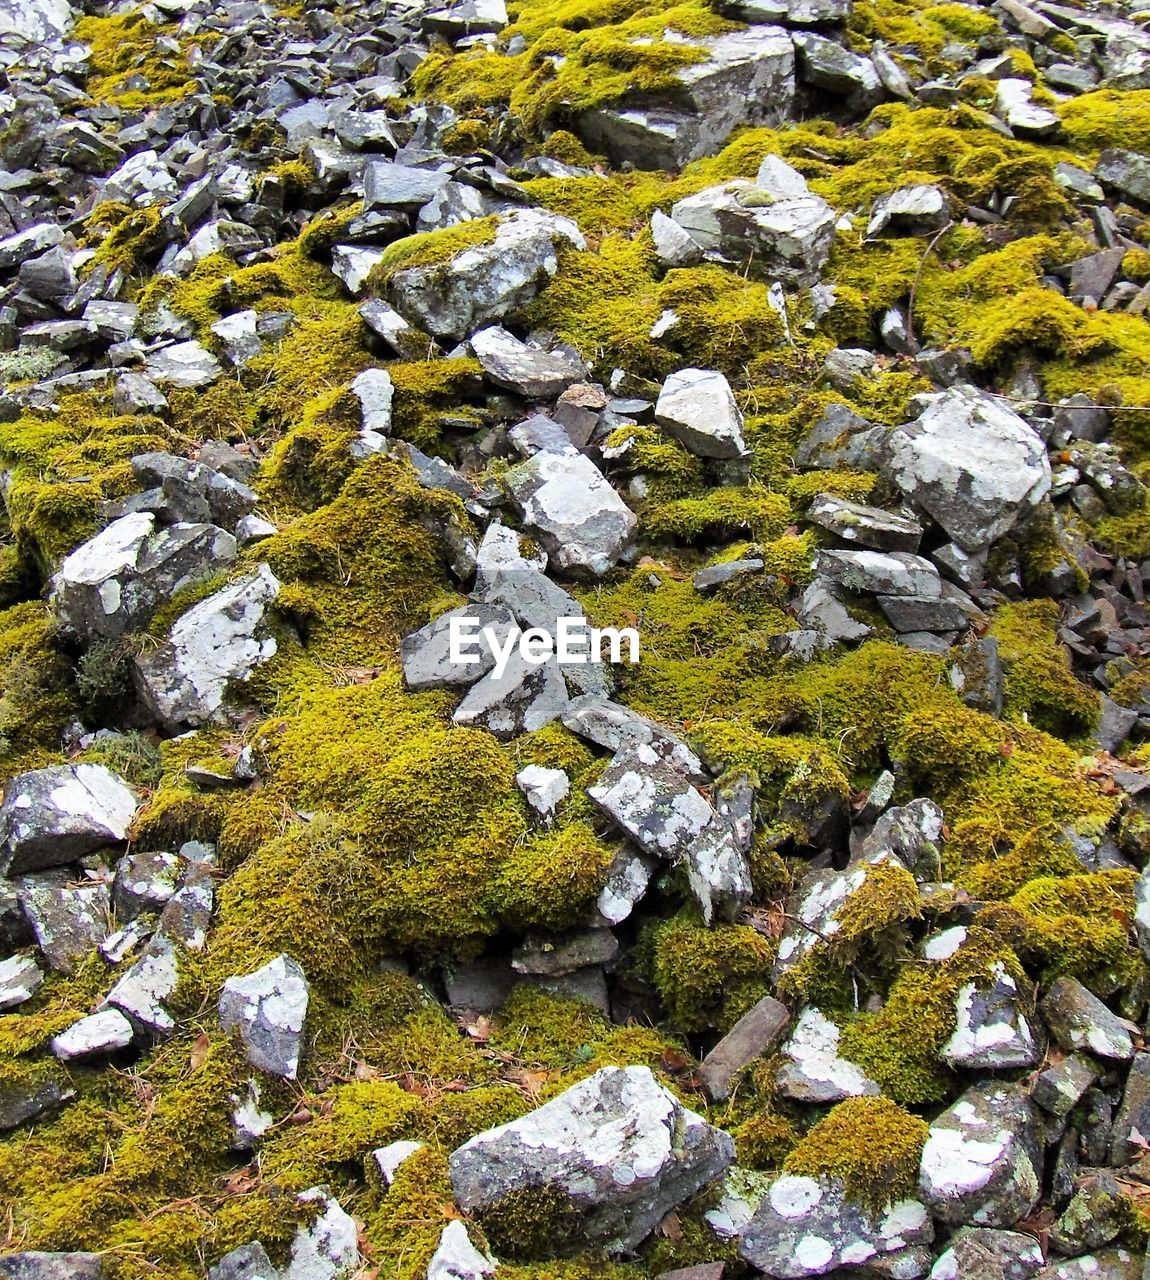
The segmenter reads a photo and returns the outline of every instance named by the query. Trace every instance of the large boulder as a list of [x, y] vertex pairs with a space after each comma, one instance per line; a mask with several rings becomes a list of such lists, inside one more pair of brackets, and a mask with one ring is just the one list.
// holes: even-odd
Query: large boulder
[[917, 419], [892, 431], [887, 439], [884, 460], [885, 473], [914, 506], [928, 513], [963, 550], [973, 553], [985, 549], [1005, 534], [1051, 490], [1051, 469], [1043, 441], [1028, 423], [1003, 403], [966, 386], [958, 386], [932, 397]]
[[0, 810], [0, 873], [12, 876], [72, 862], [99, 848], [125, 842], [140, 799], [124, 780], [102, 765], [83, 763], [74, 765], [55, 765], [21, 774], [9, 781]]
[[466, 1212], [479, 1214], [536, 1192], [551, 1192], [560, 1206], [554, 1252], [586, 1246], [613, 1252], [631, 1251], [647, 1237], [670, 1210], [725, 1173], [734, 1159], [732, 1138], [686, 1108], [642, 1066], [602, 1068], [540, 1108], [515, 1121], [476, 1135], [455, 1151], [448, 1161], [456, 1202]]
[[567, 218], [537, 209], [520, 209], [501, 217], [490, 243], [469, 246], [442, 261], [398, 269], [389, 279], [388, 292], [391, 302], [405, 319], [436, 338], [459, 342], [483, 326], [506, 317], [532, 300], [558, 271], [558, 250], [565, 244], [581, 250], [587, 246], [576, 224]]
[[65, 629], [83, 639], [121, 636], [145, 623], [156, 607], [186, 587], [228, 565], [236, 555], [235, 537], [210, 523], [180, 523], [158, 530], [153, 512], [137, 511], [121, 516], [66, 557], [50, 582], [49, 603]]
[[134, 658], [136, 683], [142, 700], [161, 725], [170, 729], [203, 725], [221, 715], [230, 686], [247, 680], [255, 669], [276, 654], [277, 642], [268, 632], [265, 612], [279, 591], [279, 583], [268, 566], [262, 563], [256, 570], [200, 602], [175, 622], [165, 643]]

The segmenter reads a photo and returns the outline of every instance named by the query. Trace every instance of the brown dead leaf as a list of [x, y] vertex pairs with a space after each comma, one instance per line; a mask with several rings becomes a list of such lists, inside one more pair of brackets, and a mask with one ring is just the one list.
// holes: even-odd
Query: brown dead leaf
[[191, 1047], [189, 1062], [190, 1073], [198, 1072], [204, 1064], [210, 1050], [211, 1044], [210, 1038], [206, 1032], [201, 1032], [196, 1038]]
[[668, 1239], [677, 1242], [683, 1239], [684, 1233], [680, 1218], [675, 1210], [671, 1210], [661, 1221], [658, 1228], [659, 1234]]

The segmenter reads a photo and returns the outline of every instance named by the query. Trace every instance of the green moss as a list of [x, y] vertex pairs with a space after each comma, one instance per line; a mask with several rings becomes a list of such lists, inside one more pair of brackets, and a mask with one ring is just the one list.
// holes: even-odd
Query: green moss
[[816, 1124], [787, 1157], [784, 1164], [786, 1172], [814, 1177], [824, 1176], [842, 1179], [848, 1197], [875, 1212], [912, 1195], [917, 1185], [919, 1163], [928, 1132], [927, 1124], [885, 1097], [857, 1097], [841, 1102]]
[[382, 259], [372, 273], [372, 283], [381, 288], [398, 271], [446, 264], [464, 250], [493, 243], [499, 223], [499, 217], [491, 216], [405, 237], [387, 246]]
[[1062, 129], [1072, 145], [1078, 150], [1094, 153], [1109, 147], [1120, 147], [1141, 151], [1150, 150], [1150, 90], [1123, 91], [1104, 89], [1071, 98], [1058, 108]]
[[168, 242], [169, 237], [164, 225], [164, 212], [158, 205], [139, 210], [120, 202], [106, 202], [98, 205], [85, 221], [85, 239], [91, 243], [95, 251], [87, 266], [89, 271], [100, 265], [110, 273], [120, 269], [130, 276], [139, 276], [149, 268]]
[[800, 1133], [791, 1119], [769, 1106], [760, 1109], [740, 1124], [734, 1132], [739, 1166], [759, 1170], [777, 1170], [800, 1141]]
[[76, 714], [76, 700], [70, 684], [68, 665], [54, 646], [55, 624], [49, 613], [39, 601], [17, 605], [0, 612], [0, 767], [8, 775], [58, 760], [64, 726]]
[[[74, 38], [90, 47], [88, 93], [97, 102], [113, 104], [127, 111], [150, 109], [180, 99], [193, 90], [195, 83], [183, 52], [171, 56], [156, 47], [160, 38], [175, 38], [178, 29], [174, 26], [166, 28], [151, 24], [141, 11], [105, 17], [84, 16], [77, 21], [73, 32]], [[128, 88], [128, 82], [141, 75], [148, 83], [145, 89]]]
[[688, 912], [651, 926], [643, 944], [649, 955], [652, 979], [673, 1027], [681, 1032], [698, 1032], [713, 1026], [725, 1031], [770, 989], [770, 970], [775, 958], [776, 944], [747, 926], [719, 924], [709, 929], [701, 927]]

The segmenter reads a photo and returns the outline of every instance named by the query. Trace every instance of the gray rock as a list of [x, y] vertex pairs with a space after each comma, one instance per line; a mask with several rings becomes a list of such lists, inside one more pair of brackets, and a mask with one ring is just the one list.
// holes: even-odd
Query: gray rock
[[1015, 134], [1025, 137], [1044, 137], [1053, 133], [1059, 128], [1059, 117], [1052, 111], [1034, 102], [1032, 98], [1033, 87], [1029, 81], [1021, 78], [1008, 77], [998, 81], [996, 88], [995, 111], [1010, 127]]
[[66, 630], [84, 639], [96, 636], [118, 637], [145, 624], [155, 608], [184, 588], [225, 567], [236, 555], [235, 537], [212, 524], [182, 522], [159, 530], [152, 512], [138, 511], [121, 516], [66, 557], [50, 583], [49, 604]]
[[[492, 627], [502, 644], [516, 623], [507, 609], [476, 602], [453, 609], [416, 631], [408, 634], [401, 643], [400, 653], [405, 683], [412, 690], [473, 684], [495, 666], [495, 657], [483, 632], [486, 627]], [[460, 654], [476, 657], [474, 662], [454, 662], [451, 657], [451, 630], [455, 619], [469, 619], [467, 623], [455, 622], [460, 634]]]
[[91, 883], [79, 884], [38, 884], [28, 889], [24, 896], [24, 907], [40, 951], [50, 968], [61, 973], [72, 974], [109, 934], [110, 897], [106, 883]]
[[625, 846], [616, 854], [608, 871], [607, 879], [595, 902], [594, 921], [606, 926], [618, 925], [627, 919], [646, 892], [657, 866], [655, 860]]
[[425, 29], [444, 35], [451, 40], [483, 33], [496, 33], [508, 24], [508, 16], [504, 0], [458, 0], [444, 8], [424, 14], [423, 23]]
[[941, 188], [932, 184], [916, 184], [897, 189], [881, 197], [875, 202], [866, 231], [867, 237], [906, 235], [930, 235], [946, 226], [952, 216], [949, 198]]
[[[838, 469], [876, 470], [879, 450], [887, 434], [885, 428], [873, 425], [844, 403], [832, 403], [796, 449], [795, 464], [802, 469]], [[866, 354], [873, 366], [873, 353]]]
[[240, 369], [261, 352], [263, 345], [257, 331], [257, 312], [249, 309], [234, 313], [214, 323], [211, 327], [212, 333], [220, 340], [227, 360], [235, 368]]
[[842, 541], [864, 547], [887, 551], [917, 552], [923, 531], [920, 523], [912, 518], [823, 493], [815, 496], [807, 511], [807, 518]]
[[906, 596], [928, 601], [937, 600], [941, 597], [941, 582], [937, 570], [931, 562], [917, 555], [905, 552], [823, 549], [816, 557], [816, 573], [853, 592], [891, 596]]
[[157, 383], [165, 383], [180, 388], [196, 389], [209, 385], [218, 379], [223, 371], [215, 357], [197, 341], [189, 340], [155, 350], [147, 358], [144, 371], [147, 377]]
[[118, 374], [113, 394], [113, 410], [118, 415], [162, 414], [167, 408], [168, 403], [166, 398], [150, 379], [139, 373], [129, 370], [124, 370]]
[[792, 287], [808, 287], [816, 283], [833, 247], [837, 218], [827, 202], [813, 194], [776, 200], [749, 180], [737, 179], [678, 200], [670, 215], [703, 249], [741, 266], [753, 265], [755, 271]]
[[[1121, 1103], [1114, 1119], [1109, 1158], [1110, 1164], [1117, 1167], [1126, 1166], [1141, 1157], [1150, 1138], [1150, 1053], [1140, 1051], [1134, 1055], [1126, 1080]], [[1087, 1248], [1096, 1247], [1090, 1243]], [[1067, 1062], [1076, 1060], [1070, 1057]]]
[[1123, 1247], [1102, 1250], [1078, 1258], [1053, 1262], [1036, 1273], [1035, 1280], [1140, 1280], [1144, 1273], [1144, 1257], [1140, 1254], [1134, 1254]]
[[820, 26], [841, 23], [849, 16], [851, 9], [850, 0], [740, 0], [735, 7], [739, 17], [744, 21], [752, 23], [780, 22], [788, 26]]
[[564, 725], [574, 733], [598, 746], [615, 753], [649, 744], [662, 760], [689, 780], [700, 783], [709, 781], [709, 776], [695, 753], [671, 731], [627, 707], [599, 695], [589, 694], [572, 699], [562, 716]]
[[864, 857], [881, 852], [889, 853], [910, 870], [920, 884], [935, 882], [940, 878], [940, 846], [944, 824], [943, 810], [932, 800], [919, 797], [906, 805], [892, 808], [878, 817], [871, 831], [863, 842], [862, 853]]
[[32, 224], [17, 232], [0, 240], [0, 270], [9, 271], [51, 249], [63, 240], [63, 230], [54, 223], [41, 222]]
[[117, 862], [112, 888], [113, 902], [118, 920], [122, 923], [130, 922], [145, 912], [160, 912], [174, 894], [181, 867], [181, 860], [174, 854], [162, 852], [128, 853]]
[[1108, 1171], [1098, 1170], [1083, 1175], [1076, 1184], [1074, 1196], [1050, 1230], [1050, 1246], [1054, 1252], [1064, 1255], [1079, 1255], [1112, 1243], [1127, 1229], [1129, 1204], [1114, 1177]]
[[529, 1188], [549, 1187], [566, 1200], [573, 1237], [571, 1246], [600, 1247], [610, 1252], [632, 1250], [652, 1232], [667, 1212], [725, 1173], [734, 1159], [731, 1137], [686, 1108], [667, 1090], [658, 1084], [648, 1067], [604, 1067], [537, 1110], [510, 1123], [477, 1135], [451, 1154], [449, 1168], [457, 1203], [467, 1213], [479, 1212], [502, 1203], [515, 1192]]
[[358, 1244], [359, 1237], [356, 1222], [323, 1187], [314, 1187], [296, 1197], [303, 1203], [320, 1203], [321, 1212], [310, 1225], [297, 1228], [288, 1265], [281, 1271], [281, 1280], [336, 1280], [353, 1275], [361, 1261]]
[[739, 1256], [775, 1280], [790, 1280], [880, 1265], [885, 1256], [933, 1239], [933, 1228], [924, 1206], [913, 1199], [898, 1201], [877, 1214], [848, 1200], [841, 1180], [784, 1174], [773, 1182], [739, 1241]]
[[495, 1260], [481, 1253], [472, 1243], [463, 1222], [456, 1220], [448, 1223], [443, 1229], [436, 1251], [428, 1265], [427, 1280], [482, 1280], [496, 1271], [497, 1265]]
[[279, 1272], [272, 1264], [263, 1245], [257, 1240], [233, 1249], [208, 1270], [207, 1280], [279, 1280]]
[[[0, 1097], [0, 1131], [12, 1130], [42, 1115], [56, 1110], [75, 1096], [75, 1092], [58, 1074], [54, 1072], [40, 1076], [19, 1077], [5, 1088]], [[20, 1275], [36, 1275], [31, 1263], [26, 1263], [14, 1273]], [[38, 1255], [22, 1255], [33, 1259]]]
[[363, 371], [352, 381], [351, 390], [359, 402], [362, 422], [358, 451], [353, 445], [353, 452], [362, 457], [385, 448], [386, 439], [391, 433], [394, 386], [386, 369], [372, 368]]
[[794, 32], [793, 38], [802, 79], [815, 86], [846, 97], [853, 109], [862, 111], [877, 103], [884, 95], [883, 84], [873, 62], [831, 39], [808, 32]]
[[1012, 1070], [1036, 1066], [1041, 1057], [1041, 1052], [1026, 1012], [1024, 1001], [1015, 980], [1000, 960], [990, 966], [990, 981], [968, 982], [961, 987], [956, 998], [956, 1023], [954, 1031], [940, 1053], [942, 1060], [953, 1068], [975, 1071]]
[[384, 250], [360, 245], [340, 244], [333, 247], [331, 266], [332, 271], [352, 296], [360, 296], [367, 286], [372, 273], [384, 259]]
[[655, 210], [652, 216], [650, 227], [656, 255], [661, 266], [668, 269], [697, 265], [703, 259], [703, 248], [686, 230], [660, 210]]
[[997, 640], [991, 635], [968, 642], [956, 651], [956, 655], [948, 670], [948, 681], [965, 705], [995, 716], [1001, 716], [1004, 704], [1005, 686], [1005, 675]]
[[115, 984], [105, 999], [104, 1006], [117, 1009], [128, 1017], [141, 1041], [145, 1043], [164, 1039], [175, 1030], [175, 1021], [165, 1006], [177, 985], [179, 963], [175, 946], [166, 938], [159, 936], [151, 941], [143, 954]]
[[420, 335], [396, 310], [381, 299], [371, 299], [359, 306], [359, 314], [371, 330], [386, 343], [395, 354], [405, 358], [411, 358], [427, 354], [428, 340]]
[[536, 765], [527, 765], [516, 774], [516, 783], [523, 794], [531, 810], [540, 821], [548, 825], [553, 820], [558, 806], [570, 793], [570, 779], [564, 770]]
[[529, 937], [512, 952], [511, 965], [514, 971], [521, 974], [549, 978], [564, 976], [589, 967], [609, 965], [619, 954], [619, 943], [609, 929], [598, 928], [559, 936], [543, 935]]
[[856, 1064], [842, 1057], [839, 1052], [840, 1028], [814, 1006], [803, 1009], [790, 1036], [781, 1049], [782, 1062], [776, 1074], [776, 1084], [781, 1095], [796, 1101], [821, 1105], [859, 1096], [877, 1096], [882, 1090]]
[[427, 203], [450, 179], [450, 171], [446, 169], [417, 168], [390, 161], [374, 161], [365, 167], [363, 177], [365, 209], [390, 208], [417, 209]]
[[0, 1012], [5, 1012], [23, 1004], [35, 994], [43, 983], [44, 976], [32, 952], [24, 950], [0, 962]]
[[1028, 1214], [1038, 1202], [1042, 1187], [1043, 1151], [1040, 1116], [1023, 1091], [1008, 1085], [985, 1084], [972, 1087], [932, 1122], [922, 1156], [919, 1183], [921, 1197], [935, 1218], [952, 1225], [1009, 1227]]
[[656, 421], [693, 453], [705, 458], [730, 459], [741, 457], [746, 451], [742, 416], [725, 376], [715, 371], [684, 369], [668, 378], [661, 389], [655, 411]]
[[106, 845], [123, 843], [140, 802], [135, 792], [117, 775], [101, 765], [84, 763], [75, 765], [56, 765], [18, 775], [8, 783], [0, 810], [0, 869], [6, 877], [72, 862]]
[[558, 271], [558, 251], [563, 244], [582, 250], [586, 244], [576, 225], [568, 219], [536, 209], [521, 209], [502, 216], [491, 243], [466, 248], [446, 262], [397, 270], [388, 281], [388, 294], [393, 305], [409, 322], [438, 338], [459, 341], [483, 326], [508, 316], [533, 299]]
[[[1099, 1076], [1099, 1069], [1084, 1055], [1072, 1054], [1038, 1074], [1032, 1088], [1032, 1098], [1045, 1111], [1060, 1120], [1064, 1120]], [[1132, 1072], [1138, 1067], [1136, 1057]]]
[[247, 1060], [253, 1067], [290, 1080], [295, 1080], [303, 1047], [309, 990], [303, 970], [291, 957], [281, 954], [258, 970], [244, 977], [231, 977], [225, 981], [219, 1002], [220, 1024], [225, 1031], [238, 1030], [245, 1047]]
[[991, 1228], [964, 1228], [955, 1232], [948, 1247], [938, 1258], [930, 1274], [930, 1280], [977, 1280], [984, 1275], [987, 1280], [1001, 1276], [1003, 1280], [1031, 1280], [1041, 1269], [1044, 1261], [1042, 1247], [1034, 1236], [1024, 1233]]
[[851, 617], [835, 583], [829, 577], [815, 577], [804, 591], [797, 604], [796, 615], [805, 628], [811, 629], [830, 643], [850, 643], [864, 639], [871, 633], [872, 627]]
[[742, 577], [761, 572], [764, 567], [764, 561], [757, 557], [752, 558], [727, 561], [698, 570], [692, 576], [692, 583], [696, 590], [702, 593], [707, 593]]
[[586, 371], [580, 362], [560, 351], [549, 352], [522, 342], [501, 326], [489, 326], [472, 335], [470, 344], [488, 379], [497, 385], [513, 391], [529, 400], [552, 400], [573, 383], [581, 382], [586, 375]]
[[505, 740], [542, 728], [561, 715], [568, 701], [568, 693], [562, 670], [553, 656], [539, 664], [530, 664], [516, 648], [499, 676], [494, 668], [472, 685], [452, 715], [454, 724], [486, 729], [498, 738]]
[[1043, 441], [1024, 420], [1000, 402], [965, 387], [954, 387], [932, 398], [916, 420], [889, 433], [883, 466], [890, 480], [917, 507], [929, 513], [955, 542], [968, 552], [980, 552], [1006, 533], [1049, 492], [1052, 478]]
[[578, 576], [601, 576], [609, 571], [628, 547], [638, 521], [593, 462], [584, 455], [573, 451], [566, 453], [541, 452], [508, 471], [502, 480], [523, 520], [524, 527], [544, 545], [554, 568]]
[[279, 591], [279, 582], [265, 563], [256, 570], [198, 603], [176, 621], [163, 644], [134, 658], [136, 683], [143, 702], [160, 724], [170, 728], [204, 725], [218, 718], [225, 710], [225, 699], [234, 685], [247, 680], [255, 669], [276, 654], [277, 642], [268, 632], [265, 614]]
[[400, 1140], [371, 1151], [371, 1159], [386, 1185], [391, 1186], [402, 1163], [424, 1147], [425, 1143], [409, 1140]]
[[103, 1256], [97, 1253], [75, 1252], [20, 1252], [0, 1255], [0, 1276], [7, 1280], [103, 1280], [104, 1274]]
[[1085, 1051], [1099, 1057], [1114, 1061], [1129, 1061], [1135, 1054], [1134, 1036], [1138, 1034], [1137, 1027], [1111, 1012], [1104, 1004], [1076, 979], [1064, 977], [1055, 982], [1040, 1003], [1040, 1011], [1054, 1039], [1067, 1051]]
[[109, 1056], [132, 1045], [134, 1035], [133, 1026], [121, 1012], [112, 1007], [82, 1018], [50, 1041], [50, 1048], [56, 1058], [64, 1062], [81, 1061]]
[[1120, 148], [1103, 150], [1095, 169], [1096, 178], [1106, 187], [1114, 189], [1122, 196], [1140, 205], [1150, 206], [1150, 157], [1136, 152]]
[[711, 1101], [724, 1101], [729, 1095], [730, 1085], [736, 1074], [755, 1059], [770, 1052], [785, 1033], [790, 1021], [790, 1016], [785, 1006], [770, 996], [765, 996], [749, 1009], [705, 1057], [700, 1069], [700, 1081]]

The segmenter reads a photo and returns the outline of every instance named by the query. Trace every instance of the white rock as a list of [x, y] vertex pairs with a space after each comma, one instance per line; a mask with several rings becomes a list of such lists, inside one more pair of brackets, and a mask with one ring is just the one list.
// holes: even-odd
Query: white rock
[[0, 962], [0, 1013], [17, 1007], [32, 997], [44, 982], [44, 976], [32, 951], [22, 951]]
[[684, 369], [668, 378], [661, 389], [655, 409], [656, 421], [678, 439], [692, 452], [702, 457], [728, 459], [740, 457], [746, 452], [742, 417], [726, 377], [717, 371]]
[[564, 770], [528, 764], [516, 776], [516, 782], [536, 816], [548, 824], [554, 818], [557, 807], [570, 793], [570, 780]]
[[134, 1038], [133, 1026], [121, 1011], [114, 1008], [109, 1008], [84, 1017], [53, 1038], [50, 1043], [51, 1052], [61, 1061], [68, 1062], [108, 1056], [129, 1046]]
[[457, 1219], [447, 1223], [442, 1232], [438, 1246], [427, 1269], [427, 1280], [480, 1280], [495, 1273], [497, 1265], [495, 1260], [479, 1252], [471, 1242], [464, 1224]]
[[288, 955], [280, 955], [250, 975], [226, 979], [219, 1001], [220, 1022], [224, 1030], [238, 1029], [245, 1046], [248, 1061], [254, 1067], [287, 1079], [295, 1079], [303, 1046], [304, 1030], [309, 998], [309, 987], [302, 968]]
[[310, 1226], [299, 1228], [293, 1241], [290, 1260], [282, 1273], [282, 1280], [338, 1280], [353, 1273], [360, 1263], [357, 1226], [354, 1220], [324, 1188], [316, 1187], [302, 1193], [297, 1199], [306, 1203], [320, 1202], [322, 1212]]

